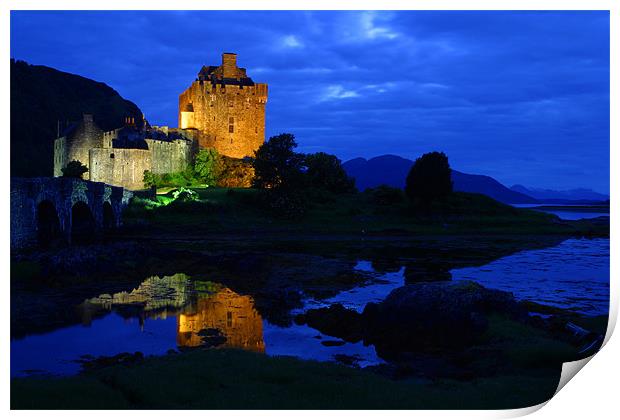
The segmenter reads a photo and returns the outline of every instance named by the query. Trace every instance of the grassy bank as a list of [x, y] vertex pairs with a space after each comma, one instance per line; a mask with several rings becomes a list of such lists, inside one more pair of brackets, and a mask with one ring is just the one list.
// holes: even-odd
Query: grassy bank
[[454, 193], [443, 203], [434, 205], [422, 211], [413, 207], [406, 197], [386, 205], [370, 192], [346, 194], [335, 194], [313, 191], [308, 192], [306, 211], [295, 219], [286, 219], [272, 215], [261, 200], [260, 191], [249, 189], [234, 189], [208, 188], [196, 190], [200, 201], [190, 202], [172, 201], [170, 193], [158, 196], [155, 201], [136, 199], [132, 203], [124, 214], [125, 225], [134, 232], [147, 231], [154, 234], [176, 232], [189, 236], [210, 233], [228, 233], [265, 234], [281, 232], [292, 233], [336, 234], [404, 234], [427, 235], [499, 233], [518, 234], [580, 234], [600, 236], [608, 235], [608, 226], [584, 221], [562, 221], [552, 215], [505, 205], [481, 194]]
[[373, 373], [334, 364], [300, 360], [288, 357], [269, 357], [264, 355], [232, 350], [198, 350], [185, 353], [147, 359], [133, 366], [117, 366], [71, 377], [13, 379], [11, 386], [11, 409], [94, 409], [98, 408], [179, 409], [369, 409], [423, 408], [430, 409], [516, 408], [540, 403], [552, 397], [559, 379], [559, 369], [548, 369], [529, 376], [512, 375], [461, 382], [451, 380], [428, 382], [409, 380], [395, 381]]

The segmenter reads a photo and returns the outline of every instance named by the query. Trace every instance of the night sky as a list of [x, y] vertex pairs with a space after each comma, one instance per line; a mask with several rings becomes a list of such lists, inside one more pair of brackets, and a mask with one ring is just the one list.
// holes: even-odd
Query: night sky
[[124, 97], [138, 104], [151, 124], [177, 126], [178, 95], [193, 81], [202, 65], [220, 65], [222, 51], [238, 53], [238, 66], [246, 68], [255, 82], [268, 82], [267, 136], [288, 132], [295, 133], [302, 152], [326, 151], [346, 160], [360, 156], [368, 158], [384, 154], [394, 154], [413, 159], [430, 150], [446, 151], [452, 167], [464, 172], [491, 175], [507, 186], [517, 183], [532, 187], [562, 189], [585, 187], [609, 193], [609, 12], [445, 12], [161, 12], [11, 12], [11, 56], [35, 64], [42, 64], [107, 83]]

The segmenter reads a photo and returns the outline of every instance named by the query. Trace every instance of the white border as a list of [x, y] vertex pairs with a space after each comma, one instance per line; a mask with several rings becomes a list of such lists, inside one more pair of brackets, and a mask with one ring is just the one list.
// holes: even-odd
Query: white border
[[[272, 0], [264, 1], [234, 0], [222, 3], [181, 0], [173, 2], [158, 0], [92, 0], [88, 2], [75, 0], [45, 1], [23, 0], [9, 0], [2, 3], [0, 19], [1, 47], [5, 63], [2, 69], [3, 96], [0, 107], [0, 117], [3, 123], [5, 145], [9, 144], [7, 129], [10, 125], [9, 68], [10, 45], [9, 40], [10, 10], [46, 10], [50, 9], [107, 10], [156, 10], [232, 9], [337, 10], [392, 10], [407, 9], [430, 10], [611, 10], [611, 116], [620, 116], [618, 104], [618, 31], [620, 2], [609, 0], [415, 0], [404, 1], [384, 0], [380, 2], [368, 0], [327, 1], [323, 0], [298, 0], [292, 4]], [[572, 381], [548, 403], [546, 407], [535, 414], [539, 418], [562, 418], [573, 419], [593, 418], [602, 419], [617, 417], [616, 391], [620, 364], [615, 355], [620, 354], [618, 339], [614, 339], [605, 346], [601, 353], [597, 354], [576, 380]], [[0, 170], [2, 174], [2, 194], [6, 198], [1, 206], [4, 238], [2, 245], [5, 264], [1, 265], [4, 275], [4, 318], [2, 340], [2, 369], [6, 375], [2, 387], [5, 409], [9, 409], [9, 323], [10, 316], [9, 267], [9, 153], [5, 152]], [[187, 416], [222, 415], [227, 417], [280, 418], [287, 419], [291, 417], [314, 419], [317, 415], [332, 417], [353, 416], [357, 417], [385, 415], [381, 412], [320, 412], [300, 411], [292, 412], [276, 411], [250, 412], [244, 411], [228, 411], [224, 413], [183, 412], [173, 413], [161, 411], [152, 411], [148, 413], [116, 412], [114, 416], [126, 416], [147, 415], [152, 418], [168, 419], [172, 416]], [[495, 418], [520, 416], [537, 410], [543, 405], [526, 409], [499, 411], [390, 411], [384, 414], [394, 419], [413, 416], [425, 418]], [[615, 214], [619, 204], [618, 185], [618, 168], [611, 165], [611, 194], [612, 210], [611, 225], [612, 239], [611, 290], [612, 304], [607, 340], [615, 325], [618, 312], [618, 266], [615, 262], [617, 248]], [[46, 418], [76, 418], [86, 415], [96, 418], [108, 417], [108, 412], [46, 412]], [[611, 118], [611, 144], [610, 159], [618, 158], [618, 121]], [[10, 412], [15, 417], [39, 417], [42, 413], [22, 412]]]

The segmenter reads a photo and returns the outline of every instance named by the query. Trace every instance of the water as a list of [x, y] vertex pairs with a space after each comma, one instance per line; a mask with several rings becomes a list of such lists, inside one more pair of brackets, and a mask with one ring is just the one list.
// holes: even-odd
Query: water
[[514, 293], [516, 298], [528, 300], [544, 304], [573, 310], [589, 315], [598, 315], [607, 314], [609, 310], [609, 239], [569, 239], [554, 247], [538, 250], [520, 252], [497, 260], [481, 267], [473, 267], [451, 270], [453, 280], [474, 280], [487, 287], [510, 291]]
[[[513, 204], [512, 206], [520, 208], [530, 208], [530, 209], [547, 213], [553, 214], [564, 220], [569, 220], [590, 219], [603, 216], [610, 216], [609, 210], [604, 210], [598, 207], [592, 207], [588, 209], [584, 209], [584, 206], [574, 206], [566, 205], [560, 206], [552, 204]], [[542, 209], [536, 208], [540, 206], [554, 206], [560, 208], [552, 209], [544, 208]]]
[[[113, 295], [103, 295], [86, 300], [78, 309], [83, 325], [72, 326], [11, 341], [11, 376], [20, 376], [35, 373], [66, 374], [78, 373], [81, 365], [75, 361], [82, 356], [109, 356], [124, 352], [141, 352], [147, 355], [164, 355], [168, 350], [201, 345], [205, 339], [221, 347], [237, 348], [274, 355], [287, 355], [324, 361], [333, 360], [339, 355], [353, 356], [363, 366], [381, 363], [373, 347], [342, 342], [305, 325], [277, 326], [262, 318], [251, 296], [239, 294], [223, 285], [205, 281], [196, 281], [183, 274], [148, 278], [135, 290]], [[497, 260], [483, 266], [450, 270], [453, 281], [475, 280], [486, 286], [513, 292], [517, 298], [575, 310], [588, 315], [608, 314], [609, 300], [609, 239], [569, 239], [554, 247], [520, 252]], [[303, 310], [340, 303], [349, 308], [361, 311], [367, 302], [380, 302], [394, 289], [405, 284], [405, 269], [385, 274], [375, 273], [369, 261], [360, 261], [354, 269], [371, 274], [372, 280], [326, 299], [305, 299]]]

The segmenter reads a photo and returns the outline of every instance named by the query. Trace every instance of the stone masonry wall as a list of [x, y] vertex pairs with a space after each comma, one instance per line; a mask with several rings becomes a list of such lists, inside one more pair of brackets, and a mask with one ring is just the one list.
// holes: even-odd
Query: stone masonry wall
[[68, 162], [67, 160], [66, 139], [65, 137], [59, 137], [54, 142], [54, 163], [53, 176], [58, 177], [63, 175], [62, 170]]
[[[82, 122], [77, 127], [74, 132], [68, 135], [65, 143], [66, 157], [66, 163], [76, 160], [89, 167], [89, 150], [94, 147], [101, 147], [102, 145], [103, 132], [94, 122], [92, 115], [85, 114]], [[86, 179], [90, 176], [86, 172], [83, 177]]]
[[[199, 143], [201, 148], [213, 147], [221, 154], [229, 157], [242, 158], [246, 156], [253, 156], [256, 150], [265, 142], [265, 106], [267, 99], [267, 84], [256, 84], [252, 86], [213, 84], [207, 81], [196, 80], [179, 98], [179, 123], [182, 128], [197, 128], [200, 132]], [[188, 120], [187, 115], [182, 115], [180, 110], [194, 109], [193, 121], [195, 127], [183, 127], [182, 124]]]
[[151, 160], [152, 164], [151, 173], [161, 174], [179, 172], [185, 170], [192, 162], [192, 142], [185, 140], [164, 141], [151, 139], [146, 139], [148, 147], [152, 154]]
[[90, 181], [103, 182], [111, 185], [123, 187], [130, 190], [139, 190], [144, 188], [143, 180], [144, 170], [152, 170], [152, 154], [150, 150], [134, 149], [102, 148], [90, 149]]

